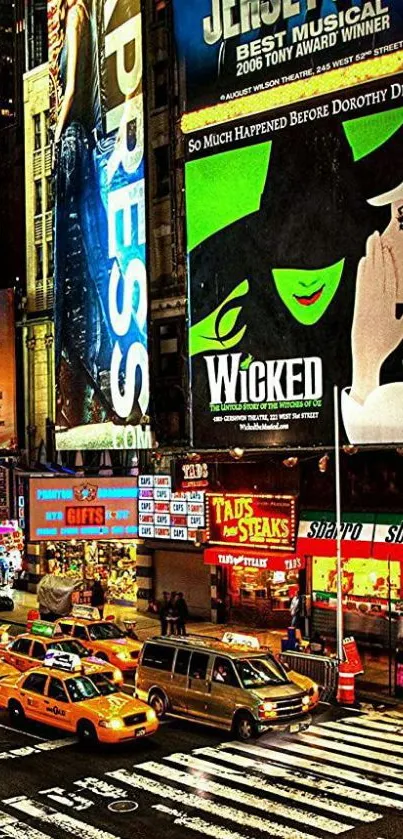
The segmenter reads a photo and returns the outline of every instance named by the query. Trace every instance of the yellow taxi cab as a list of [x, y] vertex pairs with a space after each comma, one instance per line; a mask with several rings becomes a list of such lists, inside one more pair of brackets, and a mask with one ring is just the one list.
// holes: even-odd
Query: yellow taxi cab
[[0, 657], [0, 681], [5, 678], [9, 676], [16, 676], [20, 675], [19, 671], [14, 667], [4, 660], [3, 657]]
[[73, 607], [72, 615], [66, 618], [61, 618], [58, 623], [64, 634], [69, 636], [81, 642], [92, 655], [109, 663], [123, 671], [125, 675], [134, 675], [138, 662], [139, 653], [142, 647], [142, 642], [127, 637], [125, 633], [112, 621], [100, 619], [98, 609], [91, 607], [84, 607], [79, 606]]
[[48, 650], [55, 650], [76, 655], [82, 660], [86, 674], [102, 673], [115, 684], [123, 685], [123, 675], [121, 669], [91, 655], [85, 646], [68, 636], [62, 634], [60, 627], [56, 624], [39, 620], [33, 622], [30, 632], [18, 636], [5, 647], [2, 652], [5, 661], [19, 671], [24, 672], [40, 665], [45, 659]]
[[117, 743], [152, 735], [158, 730], [158, 722], [155, 712], [144, 702], [120, 692], [102, 673], [87, 675], [83, 672], [83, 664], [78, 656], [52, 649], [46, 655], [43, 665], [17, 676], [10, 676], [0, 681], [0, 707], [7, 708], [12, 720], [21, 723], [25, 718], [44, 723], [77, 735], [81, 741], [109, 743]]

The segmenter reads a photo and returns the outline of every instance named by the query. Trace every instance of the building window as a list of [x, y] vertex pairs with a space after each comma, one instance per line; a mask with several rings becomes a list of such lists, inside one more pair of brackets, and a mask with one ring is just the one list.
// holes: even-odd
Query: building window
[[169, 165], [170, 159], [169, 148], [168, 144], [154, 149], [155, 168], [156, 176], [156, 197], [160, 198], [169, 195]]
[[35, 246], [36, 266], [36, 281], [43, 279], [43, 249], [42, 245]]
[[54, 270], [53, 253], [53, 246], [52, 242], [48, 242], [47, 245], [47, 267], [48, 265], [47, 274], [48, 278], [49, 278], [53, 277]]
[[166, 107], [168, 103], [168, 67], [167, 62], [159, 62], [153, 67], [154, 79], [154, 106], [156, 109]]
[[50, 117], [49, 110], [46, 110], [44, 115], [45, 117], [45, 145], [47, 146], [51, 144], [50, 127]]
[[42, 181], [38, 179], [35, 183], [35, 215], [40, 215], [42, 212]]
[[46, 207], [47, 211], [51, 210], [53, 206], [53, 180], [51, 176], [47, 176], [46, 181]]
[[39, 150], [41, 147], [41, 125], [40, 114], [36, 114], [33, 119], [34, 123], [34, 146], [35, 150]]
[[162, 323], [158, 325], [158, 347], [159, 369], [159, 375], [166, 377], [173, 377], [177, 378], [180, 374], [180, 367], [181, 361], [179, 349], [180, 349], [179, 332], [179, 324], [176, 319], [171, 322]]

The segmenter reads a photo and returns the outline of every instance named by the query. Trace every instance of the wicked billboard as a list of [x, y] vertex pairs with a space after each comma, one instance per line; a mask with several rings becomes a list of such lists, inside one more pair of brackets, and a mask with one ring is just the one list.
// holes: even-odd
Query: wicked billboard
[[[403, 45], [403, 19], [400, 0], [368, 0], [364, 2], [340, 0], [325, 3], [320, 0], [195, 0], [174, 0], [175, 36], [183, 83], [182, 111], [193, 111], [210, 106], [209, 113], [194, 115], [196, 122], [218, 123], [247, 109], [261, 110], [267, 93], [278, 104], [284, 103], [291, 92], [286, 89], [293, 82], [304, 81], [297, 97], [306, 98], [399, 71]], [[195, 125], [194, 119], [184, 123]]]
[[56, 444], [59, 449], [148, 448], [151, 443], [147, 419], [149, 400], [146, 234], [142, 42], [142, 20], [140, 0], [79, 0], [75, 2], [49, 0], [49, 41], [52, 119], [54, 134], [54, 245], [57, 409], [56, 418]]
[[352, 443], [395, 443], [403, 441], [403, 322], [400, 318], [403, 301], [403, 171], [400, 166], [403, 152], [403, 76], [384, 82], [373, 82], [346, 92], [273, 112], [192, 135], [187, 144], [186, 197], [190, 309], [191, 321], [189, 343], [192, 383], [193, 442], [195, 446], [329, 446], [333, 440], [333, 389], [336, 384], [342, 392], [343, 434]]

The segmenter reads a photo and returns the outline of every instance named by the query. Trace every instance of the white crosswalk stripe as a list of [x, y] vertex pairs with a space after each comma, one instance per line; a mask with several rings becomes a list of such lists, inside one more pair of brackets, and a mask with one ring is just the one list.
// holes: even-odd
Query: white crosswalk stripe
[[24, 814], [32, 818], [55, 826], [62, 830], [66, 833], [82, 839], [116, 839], [115, 835], [106, 831], [94, 827], [82, 821], [64, 813], [61, 813], [53, 807], [37, 802], [24, 796], [19, 796], [14, 798], [3, 800], [3, 803], [15, 808]]
[[7, 839], [50, 839], [49, 835], [35, 828], [23, 823], [16, 818], [0, 812], [0, 837], [7, 837]]
[[[231, 800], [238, 805], [267, 812], [269, 807], [271, 813], [278, 817], [288, 818], [336, 835], [349, 829], [352, 825], [342, 823], [307, 810], [302, 810], [293, 806], [270, 800], [253, 795], [242, 790], [232, 788], [220, 783], [206, 779], [202, 772], [190, 773], [170, 768], [169, 780], [175, 783], [190, 787], [198, 792], [209, 793], [225, 800]], [[136, 770], [142, 770], [159, 778], [166, 779], [166, 766], [150, 761], [136, 766]]]
[[[294, 736], [285, 734], [271, 735], [248, 744], [232, 741], [194, 749], [190, 754], [174, 752], [156, 760], [151, 760], [108, 771], [99, 777], [85, 776], [64, 785], [67, 789], [45, 788], [34, 799], [21, 795], [2, 800], [0, 815], [0, 839], [68, 839], [73, 836], [82, 839], [117, 839], [117, 834], [105, 829], [99, 814], [98, 801], [134, 799], [138, 805], [136, 818], [152, 807], [155, 812], [169, 820], [181, 839], [181, 831], [215, 839], [323, 839], [327, 836], [341, 836], [361, 827], [371, 831], [371, 837], [385, 836], [384, 829], [376, 823], [394, 811], [403, 812], [403, 770], [398, 745], [403, 746], [403, 735], [399, 738], [400, 722], [370, 714], [365, 716], [366, 725], [358, 723], [358, 718], [351, 715], [340, 720], [314, 724], [308, 731]], [[95, 815], [98, 827], [83, 820], [84, 813], [73, 810], [79, 805]], [[46, 795], [48, 804], [36, 799]], [[163, 836], [163, 822], [159, 821], [159, 830]], [[77, 787], [83, 797], [78, 800]]]
[[[106, 774], [122, 783], [134, 788], [173, 802], [204, 812], [222, 819], [231, 824], [265, 833], [283, 839], [313, 839], [313, 835], [292, 827], [280, 824], [270, 818], [265, 820], [261, 815], [254, 815], [226, 804], [216, 802], [203, 796], [192, 793], [186, 793], [144, 775], [137, 771], [131, 772], [124, 770], [117, 770]], [[165, 778], [167, 773], [165, 767]]]
[[[209, 774], [242, 786], [246, 786], [262, 792], [304, 805], [311, 804], [317, 809], [323, 810], [328, 813], [335, 813], [342, 818], [366, 821], [376, 820], [379, 816], [374, 812], [350, 805], [342, 805], [338, 802], [333, 802], [327, 797], [312, 793], [312, 779], [310, 783], [311, 791], [300, 791], [293, 786], [270, 783], [261, 780], [258, 775], [249, 773], [246, 775], [233, 768], [224, 767], [210, 761], [183, 754], [174, 754], [169, 756], [165, 760], [193, 770], [198, 770], [205, 775]], [[231, 755], [230, 759], [232, 763], [235, 756]], [[279, 775], [278, 767], [276, 767], [276, 775]], [[335, 832], [339, 832], [338, 828]]]
[[[331, 723], [326, 725], [326, 734], [332, 740], [343, 740], [343, 742], [363, 746], [368, 749], [372, 749], [378, 752], [389, 752], [402, 755], [402, 737], [399, 742], [391, 743], [385, 740], [382, 736], [382, 732], [375, 735], [374, 731], [370, 737], [357, 733], [356, 729], [352, 726], [345, 726], [342, 728]], [[324, 735], [322, 726], [318, 726], [312, 725], [308, 731], [312, 734]]]

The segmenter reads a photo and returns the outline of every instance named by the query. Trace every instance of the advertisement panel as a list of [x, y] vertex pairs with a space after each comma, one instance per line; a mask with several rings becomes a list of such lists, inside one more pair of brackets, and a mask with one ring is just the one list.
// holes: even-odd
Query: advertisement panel
[[343, 440], [354, 444], [395, 444], [403, 440], [403, 319], [403, 171], [399, 171], [403, 148], [403, 75], [388, 79], [264, 114], [194, 134], [187, 142], [186, 198], [190, 320], [189, 347], [191, 366], [193, 443], [194, 447], [327, 446], [334, 442], [333, 388], [336, 384], [342, 393]]
[[204, 563], [208, 565], [276, 571], [285, 573], [291, 571], [298, 571], [304, 569], [306, 564], [305, 557], [298, 557], [294, 555], [279, 554], [250, 549], [229, 549], [221, 547], [219, 548], [208, 548], [204, 550]]
[[277, 0], [270, 2], [257, 0], [173, 0], [176, 44], [183, 83], [182, 111], [195, 112], [182, 120], [185, 131], [223, 122], [249, 113], [261, 113], [269, 108], [334, 91], [397, 72], [401, 67], [403, 43], [403, 17], [400, 0], [367, 0], [363, 2], [322, 2], [318, 0]]
[[0, 450], [13, 450], [17, 448], [16, 405], [16, 375], [14, 291], [10, 289], [1, 289], [0, 294], [0, 356], [2, 360], [0, 379]]
[[157, 539], [167, 539], [175, 541], [195, 541], [197, 537], [197, 531], [203, 529], [205, 525], [205, 492], [197, 489], [192, 490], [173, 492], [171, 475], [139, 475], [139, 534], [140, 538]]
[[138, 449], [151, 447], [149, 424], [148, 307], [146, 257], [146, 197], [143, 101], [142, 20], [140, 0], [83, 0], [78, 4], [65, 4], [50, 0], [49, 15], [49, 41], [52, 117], [54, 133], [54, 257], [57, 397], [56, 444], [58, 449]]
[[90, 478], [58, 479], [30, 479], [30, 540], [35, 541], [52, 541], [114, 539], [132, 539], [138, 536], [138, 491], [136, 479], [122, 478]]
[[207, 493], [207, 539], [209, 543], [242, 547], [262, 548], [272, 551], [293, 551], [295, 546], [296, 530], [296, 498], [292, 496], [240, 493]]

